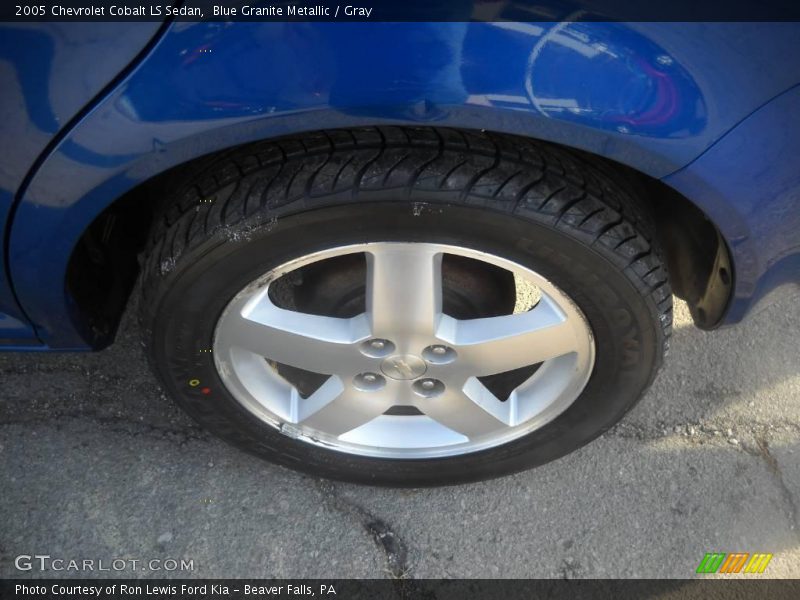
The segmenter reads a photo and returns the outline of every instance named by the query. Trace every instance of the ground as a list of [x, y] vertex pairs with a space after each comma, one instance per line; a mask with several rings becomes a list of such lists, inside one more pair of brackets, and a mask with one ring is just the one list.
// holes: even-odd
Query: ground
[[[775, 304], [738, 327], [710, 334], [693, 329], [685, 306], [678, 303], [675, 335], [665, 367], [640, 404], [612, 431], [576, 453], [538, 469], [489, 482], [447, 488], [412, 490], [375, 489], [320, 480], [268, 464], [230, 447], [198, 428], [163, 395], [143, 358], [134, 321], [127, 316], [116, 345], [98, 354], [0, 354], [0, 577], [76, 574], [17, 572], [13, 559], [20, 554], [41, 554], [70, 559], [192, 559], [195, 570], [172, 575], [214, 577], [691, 577], [706, 552], [769, 552], [775, 555], [764, 576], [800, 577], [800, 366], [797, 338], [800, 333], [800, 311], [795, 299]], [[140, 570], [119, 572], [122, 577], [161, 575]]]

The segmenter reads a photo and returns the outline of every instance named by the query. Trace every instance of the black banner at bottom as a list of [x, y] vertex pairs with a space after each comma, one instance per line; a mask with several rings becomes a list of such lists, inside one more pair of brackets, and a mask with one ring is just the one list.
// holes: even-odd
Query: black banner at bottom
[[408, 579], [386, 580], [262, 580], [234, 579], [200, 580], [50, 579], [30, 580], [12, 579], [0, 580], [0, 598], [7, 600], [55, 599], [66, 600], [145, 600], [265, 600], [274, 598], [300, 600], [319, 599], [351, 600], [376, 598], [433, 600], [492, 599], [512, 600], [523, 599], [574, 600], [578, 598], [613, 598], [617, 600], [652, 598], [674, 600], [694, 598], [713, 599], [769, 599], [800, 598], [800, 580], [755, 579], [631, 580], [419, 580]]

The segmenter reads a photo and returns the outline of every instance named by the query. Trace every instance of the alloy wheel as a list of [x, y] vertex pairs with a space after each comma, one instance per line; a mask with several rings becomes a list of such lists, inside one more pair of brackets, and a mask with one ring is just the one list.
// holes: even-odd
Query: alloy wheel
[[[429, 458], [462, 454], [501, 445], [543, 426], [568, 408], [587, 384], [594, 362], [594, 343], [589, 325], [578, 307], [563, 292], [539, 274], [511, 261], [467, 248], [436, 244], [385, 242], [333, 248], [297, 259], [275, 268], [240, 291], [226, 307], [215, 329], [214, 357], [219, 376], [234, 397], [253, 414], [290, 437], [348, 453], [387, 458]], [[347, 319], [300, 312], [279, 306], [269, 292], [279, 278], [317, 261], [362, 252], [366, 259], [366, 311]], [[536, 288], [539, 301], [523, 312], [486, 318], [457, 319], [443, 312], [442, 259], [448, 254], [479, 260], [512, 272], [517, 280]], [[481, 379], [533, 365], [539, 367], [505, 398], [498, 398]], [[306, 397], [274, 367], [278, 363], [321, 375], [321, 385]]]

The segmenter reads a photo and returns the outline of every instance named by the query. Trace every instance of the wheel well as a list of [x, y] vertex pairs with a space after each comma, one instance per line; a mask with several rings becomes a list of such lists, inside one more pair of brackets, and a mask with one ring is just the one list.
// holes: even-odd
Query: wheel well
[[592, 161], [618, 182], [626, 184], [632, 194], [650, 214], [653, 219], [654, 228], [665, 259], [671, 288], [675, 295], [686, 301], [696, 326], [701, 329], [712, 330], [718, 327], [726, 313], [733, 291], [734, 273], [729, 249], [720, 231], [709, 217], [688, 198], [656, 179], [625, 165], [604, 158], [579, 151], [588, 161]]
[[727, 311], [733, 293], [734, 273], [729, 249], [720, 231], [704, 212], [682, 195], [659, 181], [647, 178], [644, 182], [651, 194], [650, 198], [657, 225], [656, 230], [666, 255], [669, 280], [675, 295], [686, 301], [696, 326], [705, 330], [713, 330], [720, 325]]
[[[68, 296], [73, 302], [77, 318], [94, 348], [103, 348], [112, 341], [139, 271], [139, 256], [146, 249], [149, 231], [155, 219], [167, 208], [163, 203], [177, 182], [184, 182], [220, 156], [231, 152], [231, 148], [198, 158], [173, 168], [139, 185], [111, 204], [89, 225], [77, 243], [68, 263], [65, 285]], [[625, 185], [653, 219], [658, 240], [665, 255], [671, 287], [677, 296], [687, 301], [696, 325], [703, 329], [714, 329], [721, 321], [727, 308], [733, 287], [733, 276], [728, 249], [716, 226], [691, 201], [654, 178], [619, 163], [581, 151], [561, 147], [599, 167], [617, 182]]]
[[147, 185], [138, 187], [115, 201], [98, 216], [83, 233], [72, 252], [66, 271], [65, 290], [67, 296], [71, 301], [71, 312], [84, 336], [94, 349], [101, 349], [113, 341], [121, 317], [137, 278], [139, 270], [138, 256], [145, 246], [155, 206], [154, 200], [146, 196]]

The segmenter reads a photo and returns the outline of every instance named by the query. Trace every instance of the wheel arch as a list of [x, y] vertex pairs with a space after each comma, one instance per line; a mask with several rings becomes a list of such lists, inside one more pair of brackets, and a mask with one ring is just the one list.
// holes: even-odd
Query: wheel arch
[[[381, 124], [439, 126], [519, 135], [602, 156], [635, 170], [650, 184], [690, 164], [755, 107], [796, 80], [795, 69], [765, 70], [729, 58], [730, 28], [703, 26], [696, 45], [687, 43], [686, 25], [569, 22], [549, 23], [347, 24], [337, 28], [324, 23], [301, 25], [241, 23], [222, 28], [215, 24], [172, 25], [151, 51], [116, 88], [95, 103], [40, 163], [27, 188], [18, 195], [7, 245], [9, 273], [15, 293], [43, 343], [56, 349], [102, 345], [109, 332], [96, 336], [80, 326], [75, 299], [64, 287], [71, 257], [90, 225], [127, 204], [147, 207], [146, 183], [174, 168], [238, 145], [297, 133]], [[797, 42], [792, 28], [742, 24], [733, 29], [765, 41], [757, 48], [765, 57], [782, 56]], [[729, 241], [747, 229], [744, 215], [714, 215]], [[706, 77], [710, 58], [719, 66], [720, 79]], [[688, 198], [701, 207], [707, 202], [704, 194], [685, 193]], [[343, 68], [358, 60], [359, 69]], [[661, 198], [662, 188], [648, 192]]]
[[[65, 295], [64, 309], [69, 321], [65, 323], [77, 336], [69, 341], [70, 348], [82, 343], [93, 349], [103, 348], [112, 341], [138, 273], [138, 257], [145, 250], [148, 232], [155, 215], [166, 209], [164, 204], [169, 190], [202, 171], [205, 165], [241, 146], [235, 145], [176, 165], [145, 180], [111, 201], [83, 226], [73, 243], [60, 275]], [[726, 243], [716, 227], [695, 204], [658, 180], [633, 168], [581, 150], [565, 148], [600, 166], [618, 181], [624, 181], [654, 220], [660, 243], [665, 250], [671, 284], [677, 295], [687, 300], [697, 325], [706, 329], [714, 328], [722, 318], [732, 287], [732, 269]], [[53, 340], [56, 345], [64, 334], [62, 330]], [[52, 270], [52, 264], [45, 267]]]

